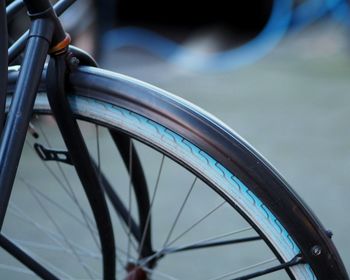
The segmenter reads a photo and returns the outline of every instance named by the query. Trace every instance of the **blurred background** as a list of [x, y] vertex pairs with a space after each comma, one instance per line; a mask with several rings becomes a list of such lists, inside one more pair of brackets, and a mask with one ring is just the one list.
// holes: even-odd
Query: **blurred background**
[[[290, 0], [220, 1], [208, 2], [191, 0], [166, 1], [104, 0], [94, 1], [78, 0], [72, 9], [68, 11], [62, 17], [76, 45], [94, 54], [101, 67], [135, 77], [174, 93], [196, 104], [220, 118], [249, 142], [273, 164], [313, 210], [325, 226], [334, 232], [333, 238], [349, 272], [350, 270], [350, 241], [348, 233], [350, 229], [350, 131], [349, 127], [350, 113], [350, 52], [349, 45], [350, 3], [346, 0]], [[19, 32], [23, 24], [12, 23], [13, 30]]]
[[153, 84], [185, 98], [219, 117], [248, 141], [274, 165], [313, 210], [326, 227], [334, 232], [333, 238], [350, 272], [350, 244], [349, 240], [350, 220], [348, 216], [350, 212], [350, 94], [349, 3], [345, 1], [312, 0], [306, 1], [273, 0], [203, 2], [199, 1], [115, 1], [106, 0], [97, 2], [98, 9], [94, 8], [99, 24], [93, 23], [87, 31], [97, 30], [99, 41], [90, 42], [91, 36], [76, 37], [80, 46], [95, 53], [103, 67], [129, 75]]

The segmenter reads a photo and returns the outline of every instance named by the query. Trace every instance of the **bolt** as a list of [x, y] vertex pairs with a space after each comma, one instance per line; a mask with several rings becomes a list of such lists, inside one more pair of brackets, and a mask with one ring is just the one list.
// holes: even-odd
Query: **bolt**
[[330, 230], [326, 230], [326, 235], [330, 238], [332, 238], [333, 234], [334, 233]]
[[316, 245], [312, 247], [311, 250], [312, 254], [315, 256], [320, 256], [322, 252], [322, 250], [320, 246]]
[[80, 60], [76, 57], [73, 56], [69, 58], [69, 65], [72, 70], [75, 69], [79, 66], [80, 62]]

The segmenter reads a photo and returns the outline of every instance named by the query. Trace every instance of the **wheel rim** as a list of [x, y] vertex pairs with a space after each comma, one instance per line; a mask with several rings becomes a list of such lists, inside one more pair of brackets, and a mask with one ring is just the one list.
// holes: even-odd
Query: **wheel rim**
[[[74, 111], [80, 113], [86, 118], [95, 119], [102, 116], [103, 120], [99, 120], [100, 122], [104, 122], [105, 125], [118, 125], [122, 129], [129, 129], [133, 128], [132, 134], [143, 134], [143, 141], [151, 143], [155, 138], [151, 133], [159, 133], [163, 128], [161, 126], [150, 121], [145, 121], [143, 117], [130, 113], [123, 109], [119, 108], [97, 101], [85, 98], [71, 100]], [[222, 182], [225, 178], [227, 170], [226, 170], [221, 166], [212, 162], [210, 157], [204, 153], [197, 152], [201, 155], [202, 159], [195, 158], [190, 160], [188, 157], [188, 150], [197, 148], [195, 146], [180, 139], [181, 136], [175, 134], [169, 131], [164, 130], [164, 137], [160, 139], [156, 145], [158, 145], [164, 149], [175, 153], [180, 157], [180, 161], [187, 162], [187, 164], [191, 165], [194, 171], [203, 173], [204, 169], [207, 176], [206, 180], [209, 180], [217, 185], [221, 185], [220, 190], [222, 192], [228, 197], [238, 196], [232, 190], [232, 186], [224, 188], [223, 185], [227, 186], [227, 182]], [[224, 272], [220, 274], [210, 274], [215, 272], [212, 266], [199, 272], [204, 273], [210, 279], [231, 279], [241, 274], [236, 273], [234, 274], [229, 272], [239, 271], [242, 274], [251, 272], [253, 270], [242, 270], [242, 267], [247, 268], [255, 264], [257, 266], [252, 268], [257, 268], [268, 267], [277, 263], [279, 263], [272, 258], [264, 259], [263, 261], [251, 260], [252, 261], [251, 265], [245, 265], [239, 260], [243, 259], [240, 256], [234, 257], [227, 253], [226, 249], [220, 253], [215, 253], [215, 249], [211, 249], [210, 254], [205, 257], [211, 261], [207, 261], [207, 264], [210, 264], [215, 256], [222, 255], [226, 256], [226, 260], [229, 259], [231, 263], [228, 265], [226, 270], [221, 267], [218, 268]], [[281, 224], [277, 230], [272, 228], [278, 224], [274, 220], [274, 225], [265, 225], [265, 227], [274, 231], [264, 233], [270, 236], [270, 242], [276, 246], [280, 255], [287, 261], [300, 252], [296, 245], [284, 230]], [[184, 250], [190, 245], [198, 245], [199, 240], [201, 244], [211, 239], [208, 235], [200, 237], [201, 230], [197, 231], [196, 236], [196, 243], [190, 238], [184, 241], [180, 239], [187, 235], [189, 231], [183, 230], [174, 234], [173, 224], [167, 224], [168, 231], [162, 238], [162, 245], [168, 249], [164, 250], [161, 252], [167, 255], [172, 255], [169, 253], [176, 249], [170, 246], [174, 244], [179, 246]], [[164, 268], [168, 269], [174, 266], [176, 262], [176, 266], [182, 268], [186, 272], [191, 272], [190, 269], [193, 265], [193, 260], [196, 257], [187, 257], [182, 253], [178, 252], [172, 256], [183, 254], [174, 261], [168, 261], [168, 258], [160, 258], [157, 266], [158, 272], [153, 272], [152, 277], [156, 279], [178, 279], [189, 278], [188, 275], [181, 275], [176, 278], [171, 278], [171, 275], [164, 272]], [[126, 269], [143, 275], [139, 277], [144, 277], [144, 274], [139, 272], [140, 271], [148, 273], [154, 269], [150, 267], [144, 267], [143, 270], [135, 270], [139, 265], [144, 266], [145, 260], [138, 260], [136, 249], [136, 257], [131, 261], [126, 260], [124, 264], [116, 263], [119, 268], [123, 267], [124, 274], [118, 278], [121, 279], [128, 277], [125, 273]], [[231, 237], [237, 233], [240, 238], [251, 237], [255, 237], [250, 235], [248, 236], [242, 235], [245, 233], [254, 232], [255, 231], [247, 226], [242, 226], [240, 229], [221, 231], [221, 234], [212, 234], [211, 237], [215, 236], [217, 240], [223, 241], [218, 236], [227, 238], [229, 236]], [[164, 164], [168, 164], [172, 166], [170, 169], [174, 169], [174, 164], [168, 157], [162, 156], [158, 160], [158, 164], [160, 168], [153, 176], [154, 182], [154, 186], [150, 193], [152, 194], [155, 188], [156, 190], [163, 172]], [[253, 204], [260, 205], [256, 208], [263, 208], [262, 211], [258, 209], [261, 213], [256, 217], [262, 217], [265, 215], [266, 222], [270, 222], [271, 219], [275, 219], [272, 213], [269, 213], [267, 208], [262, 207], [262, 203], [253, 194], [246, 191], [248, 197], [242, 197], [241, 199], [246, 201], [253, 200]], [[291, 269], [296, 279], [314, 279], [314, 276], [308, 265], [299, 265], [292, 268]], [[216, 204], [206, 205], [211, 209], [205, 213], [214, 213], [220, 210], [221, 211], [227, 203], [216, 201]], [[46, 112], [48, 109], [45, 97], [40, 95], [36, 103], [38, 109]], [[197, 183], [202, 180], [194, 178], [188, 181], [189, 189], [199, 188], [196, 184], [204, 184], [204, 182]], [[126, 250], [121, 250], [128, 255], [132, 249], [132, 241], [127, 239], [126, 240]], [[245, 187], [237, 178], [235, 181], [236, 187], [243, 189]], [[136, 141], [135, 142], [139, 149], [150, 149], [147, 147], [140, 148], [143, 144]], [[247, 209], [252, 212], [247, 214], [252, 220], [255, 212], [250, 209]], [[247, 250], [258, 255], [255, 251], [256, 251], [257, 246]], [[195, 275], [200, 271], [194, 271], [192, 275], [199, 277], [198, 279], [203, 279], [201, 276]], [[147, 133], [143, 130], [150, 126], [154, 126]], [[128, 125], [125, 123], [126, 115], [130, 116]], [[203, 215], [203, 211], [201, 217], [196, 219], [193, 217], [192, 222], [200, 220]], [[234, 203], [240, 203], [244, 206], [245, 201], [234, 201]], [[136, 202], [131, 200], [124, 203], [133, 205], [132, 204]], [[117, 235], [117, 245], [121, 241], [120, 236]], [[160, 212], [164, 209], [164, 205], [155, 212]], [[181, 204], [177, 206], [177, 211], [182, 208]], [[91, 111], [92, 105], [98, 111]], [[203, 158], [206, 163], [207, 161], [207, 166], [202, 164]], [[281, 274], [277, 274], [276, 279], [280, 279]], [[275, 238], [279, 240], [280, 244], [276, 244]], [[237, 269], [231, 269], [235, 267], [232, 263], [236, 264]], [[179, 244], [175, 242], [180, 240], [183, 242]], [[173, 214], [173, 216], [177, 217], [178, 212]], [[121, 256], [122, 253], [117, 252], [117, 255]], [[187, 263], [192, 263], [190, 266], [186, 266]], [[231, 207], [228, 207], [229, 211], [232, 211]], [[279, 234], [279, 238], [273, 235]], [[175, 218], [177, 224], [179, 219]], [[96, 148], [98, 144], [94, 143], [95, 147]], [[194, 277], [189, 277], [192, 279], [197, 279]], [[180, 178], [175, 176], [178, 181]], [[127, 180], [124, 184], [128, 185]], [[187, 229], [192, 227], [191, 226], [187, 226]], [[130, 195], [127, 192], [125, 196]], [[267, 230], [266, 229], [262, 229], [263, 232]], [[157, 257], [152, 256], [153, 258], [158, 259]], [[241, 269], [237, 268], [242, 265]], [[106, 108], [106, 106], [110, 106], [110, 108]], [[86, 138], [90, 137], [86, 134]], [[196, 204], [200, 203], [200, 199]], [[166, 220], [162, 222], [166, 224]], [[232, 236], [228, 234], [232, 232]], [[158, 247], [156, 243], [154, 247]], [[221, 173], [225, 176], [220, 176]], [[158, 252], [161, 249], [157, 248]], [[98, 155], [96, 159], [98, 162]], [[163, 254], [158, 253], [159, 256]], [[179, 143], [183, 143], [180, 146]], [[119, 256], [119, 262], [121, 259]], [[186, 198], [188, 191], [185, 196]], [[172, 141], [175, 145], [171, 143]], [[215, 228], [216, 223], [214, 223]], [[199, 264], [201, 264], [199, 259]], [[212, 193], [215, 193], [211, 190]]]

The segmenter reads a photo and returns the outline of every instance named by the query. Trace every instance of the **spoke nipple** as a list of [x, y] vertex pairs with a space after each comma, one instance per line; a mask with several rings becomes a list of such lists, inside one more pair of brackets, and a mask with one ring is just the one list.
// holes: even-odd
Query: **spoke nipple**
[[320, 246], [318, 245], [316, 245], [312, 247], [311, 250], [312, 254], [315, 256], [320, 256], [322, 252], [322, 250]]

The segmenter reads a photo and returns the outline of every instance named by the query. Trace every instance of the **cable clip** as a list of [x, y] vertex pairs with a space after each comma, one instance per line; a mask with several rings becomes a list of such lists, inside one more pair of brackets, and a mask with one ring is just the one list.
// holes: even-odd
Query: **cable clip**
[[71, 38], [69, 34], [67, 33], [66, 32], [66, 37], [60, 42], [54, 46], [49, 49], [49, 54], [55, 56], [64, 53], [67, 49], [69, 45], [71, 42]]

